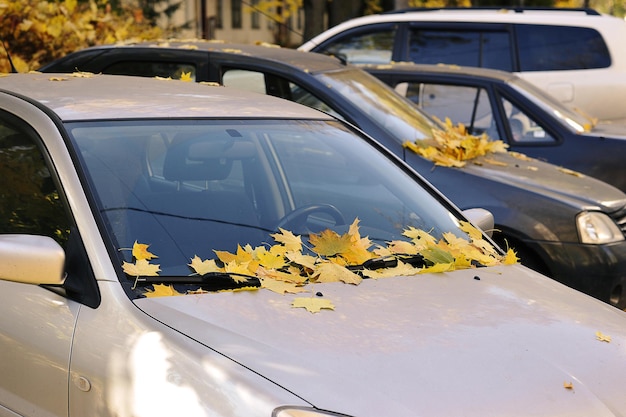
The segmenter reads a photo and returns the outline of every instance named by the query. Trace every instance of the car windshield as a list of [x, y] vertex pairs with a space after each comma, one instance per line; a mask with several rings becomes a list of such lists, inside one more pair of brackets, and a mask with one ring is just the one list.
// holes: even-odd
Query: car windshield
[[432, 139], [432, 129], [440, 128], [434, 121], [411, 102], [405, 99], [379, 80], [363, 71], [354, 69], [337, 70], [316, 75], [324, 84], [333, 88], [367, 114], [369, 118], [385, 130], [389, 131], [399, 142]]
[[591, 130], [595, 124], [590, 116], [581, 114], [566, 106], [562, 103], [533, 85], [522, 79], [517, 79], [509, 84], [527, 98], [538, 105], [547, 112], [562, 122], [566, 126], [579, 133]]
[[150, 251], [157, 255], [162, 275], [185, 276], [190, 274], [190, 258], [214, 259], [217, 251], [237, 252], [238, 247], [265, 245], [272, 240], [271, 235], [282, 229], [303, 237], [330, 229], [340, 234], [346, 232], [357, 218], [361, 235], [381, 244], [394, 240], [406, 240], [403, 231], [410, 227], [426, 231], [438, 239], [446, 231], [466, 238], [456, 218], [431, 190], [421, 187], [415, 177], [399, 168], [396, 163], [340, 122], [313, 120], [166, 120], [75, 122], [66, 125], [93, 192], [106, 236], [121, 261], [131, 262], [133, 256], [129, 250], [135, 242], [149, 245]]

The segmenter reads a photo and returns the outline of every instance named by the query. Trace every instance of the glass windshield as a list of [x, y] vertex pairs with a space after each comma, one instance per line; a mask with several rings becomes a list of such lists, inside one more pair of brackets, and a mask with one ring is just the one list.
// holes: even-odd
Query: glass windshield
[[256, 120], [203, 121], [170, 120], [166, 121], [76, 122], [67, 126], [92, 188], [108, 237], [122, 261], [130, 262], [133, 256], [128, 249], [136, 242], [150, 245], [150, 251], [157, 255], [162, 275], [190, 275], [189, 263], [191, 258], [214, 259], [217, 251], [236, 252], [238, 247], [263, 245], [272, 240], [270, 235], [282, 229], [303, 236], [329, 229], [343, 234], [357, 218], [361, 234], [380, 244], [394, 240], [407, 240], [401, 233], [410, 226], [427, 231], [436, 238], [449, 231], [463, 237], [457, 219], [428, 191], [420, 186], [416, 179], [400, 169], [389, 159], [339, 122], [330, 121]]
[[549, 113], [571, 129], [579, 133], [591, 130], [595, 124], [591, 117], [581, 114], [566, 106], [562, 103], [531, 84], [521, 79], [517, 79], [510, 83], [515, 89]]
[[377, 124], [382, 128], [390, 132], [399, 142], [412, 141], [432, 138], [432, 128], [440, 128], [431, 119], [416, 106], [374, 77], [360, 70], [348, 69], [344, 70], [322, 73], [317, 75], [323, 83], [333, 88], [363, 111]]

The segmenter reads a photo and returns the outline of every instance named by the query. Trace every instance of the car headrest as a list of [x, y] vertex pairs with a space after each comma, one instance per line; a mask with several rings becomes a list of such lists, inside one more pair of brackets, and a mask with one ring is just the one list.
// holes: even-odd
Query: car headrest
[[164, 162], [163, 175], [168, 180], [177, 181], [206, 180], [221, 180], [227, 178], [232, 168], [233, 161], [250, 158], [256, 155], [256, 149], [252, 142], [238, 138], [229, 137], [223, 138], [216, 138], [203, 136], [186, 139], [175, 138], [167, 151]]

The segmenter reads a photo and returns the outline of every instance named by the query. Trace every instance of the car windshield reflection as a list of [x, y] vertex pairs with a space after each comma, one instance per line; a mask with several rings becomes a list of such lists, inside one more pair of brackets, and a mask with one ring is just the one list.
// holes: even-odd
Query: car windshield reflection
[[432, 138], [432, 130], [440, 127], [434, 121], [411, 102], [396, 93], [386, 85], [374, 77], [362, 71], [353, 69], [328, 72], [316, 75], [325, 83], [335, 89], [344, 97], [354, 103], [376, 123], [382, 128], [391, 132], [393, 136], [403, 141], [412, 141]]

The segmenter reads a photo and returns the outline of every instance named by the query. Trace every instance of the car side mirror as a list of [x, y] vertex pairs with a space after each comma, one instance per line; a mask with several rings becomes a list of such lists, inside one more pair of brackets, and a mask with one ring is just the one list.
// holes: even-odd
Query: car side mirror
[[43, 236], [12, 234], [0, 235], [0, 279], [28, 284], [61, 286], [64, 282], [65, 278], [64, 270], [65, 260], [65, 253], [61, 246], [52, 238]]
[[495, 226], [493, 214], [489, 211], [485, 209], [479, 208], [475, 208], [471, 209], [463, 210], [464, 216], [475, 226], [482, 230], [486, 234], [490, 237], [492, 237], [493, 231]]

